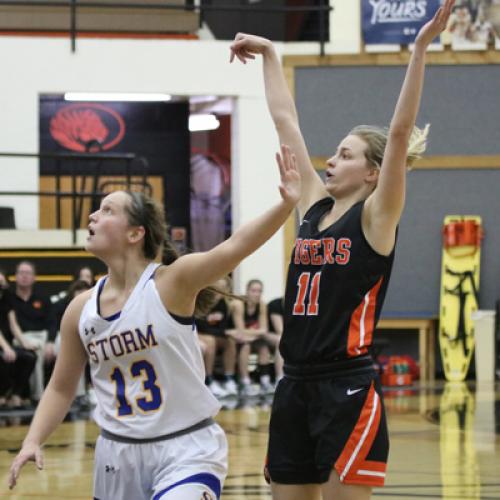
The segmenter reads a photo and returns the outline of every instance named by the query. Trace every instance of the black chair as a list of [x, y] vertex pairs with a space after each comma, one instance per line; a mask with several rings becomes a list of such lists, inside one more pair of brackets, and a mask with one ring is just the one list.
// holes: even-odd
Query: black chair
[[0, 229], [15, 229], [15, 225], [14, 208], [10, 207], [0, 207]]

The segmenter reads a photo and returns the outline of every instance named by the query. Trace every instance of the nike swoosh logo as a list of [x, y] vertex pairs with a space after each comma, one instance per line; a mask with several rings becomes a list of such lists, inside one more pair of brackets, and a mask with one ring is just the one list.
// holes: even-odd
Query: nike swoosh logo
[[350, 390], [352, 389], [347, 389], [347, 395], [350, 396], [359, 392], [363, 390], [363, 388], [357, 388], [359, 389]]

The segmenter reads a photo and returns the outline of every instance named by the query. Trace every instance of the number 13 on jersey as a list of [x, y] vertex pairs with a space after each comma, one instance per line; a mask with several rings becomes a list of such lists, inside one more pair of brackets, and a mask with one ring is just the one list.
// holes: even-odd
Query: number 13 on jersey
[[312, 277], [310, 272], [302, 272], [298, 279], [296, 300], [293, 309], [293, 315], [301, 315], [316, 316], [319, 312], [319, 291], [321, 272], [314, 273]]

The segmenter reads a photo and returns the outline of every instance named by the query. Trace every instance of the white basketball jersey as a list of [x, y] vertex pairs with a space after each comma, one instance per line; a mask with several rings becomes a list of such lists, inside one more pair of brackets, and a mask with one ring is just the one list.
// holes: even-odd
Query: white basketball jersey
[[97, 398], [97, 406], [94, 413], [95, 420], [100, 427], [112, 433], [131, 438], [152, 438], [187, 428], [209, 417], [215, 416], [221, 406], [204, 384], [204, 365], [194, 324], [183, 324], [172, 317], [164, 307], [152, 278], [158, 264], [153, 263], [148, 265], [120, 313], [106, 319], [99, 315], [98, 298], [106, 277], [101, 278], [96, 285], [90, 298], [83, 308], [79, 324], [79, 333], [89, 359], [92, 378]]

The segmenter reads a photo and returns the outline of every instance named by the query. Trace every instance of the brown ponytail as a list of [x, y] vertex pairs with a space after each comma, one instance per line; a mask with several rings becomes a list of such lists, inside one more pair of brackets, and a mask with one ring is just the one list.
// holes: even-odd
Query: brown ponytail
[[[167, 225], [163, 206], [151, 198], [140, 192], [126, 191], [131, 201], [126, 207], [129, 224], [135, 226], [141, 226], [145, 229], [143, 252], [145, 257], [150, 260], [156, 259], [161, 250], [161, 260], [164, 265], [170, 265], [180, 256], [175, 247], [167, 236]], [[197, 295], [194, 315], [198, 317], [206, 315], [217, 301], [217, 296], [221, 295], [234, 298], [240, 298], [228, 293], [213, 286], [209, 286], [202, 289]]]

